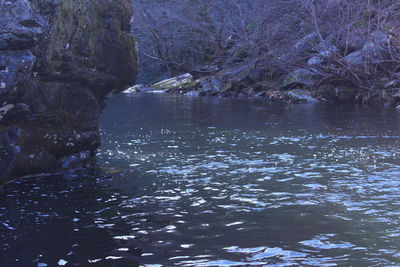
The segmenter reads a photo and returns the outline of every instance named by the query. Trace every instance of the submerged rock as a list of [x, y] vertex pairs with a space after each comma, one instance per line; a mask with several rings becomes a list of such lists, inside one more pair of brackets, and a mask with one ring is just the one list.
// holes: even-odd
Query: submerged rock
[[14, 1], [1, 1], [0, 19], [0, 183], [11, 178], [59, 169], [76, 167], [87, 161], [100, 144], [98, 128], [98, 118], [105, 105], [105, 100], [108, 96], [119, 93], [135, 82], [137, 71], [137, 53], [134, 39], [130, 34], [130, 19], [132, 15], [130, 4], [124, 0], [89, 0], [85, 1], [67, 0], [38, 0], [32, 1], [16, 0]]

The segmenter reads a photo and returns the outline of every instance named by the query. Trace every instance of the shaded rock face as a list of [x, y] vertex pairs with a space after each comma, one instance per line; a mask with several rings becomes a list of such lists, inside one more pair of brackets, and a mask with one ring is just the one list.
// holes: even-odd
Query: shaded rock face
[[0, 5], [0, 90], [0, 183], [15, 177], [65, 168], [78, 167], [86, 162], [100, 144], [98, 128], [98, 118], [104, 106], [106, 97], [120, 92], [135, 82], [137, 73], [137, 55], [134, 38], [129, 34], [132, 12], [129, 2], [124, 0], [1, 0]]

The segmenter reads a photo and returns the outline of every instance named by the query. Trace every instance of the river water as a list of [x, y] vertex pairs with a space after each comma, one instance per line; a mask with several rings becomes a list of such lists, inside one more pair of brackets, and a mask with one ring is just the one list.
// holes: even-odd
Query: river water
[[0, 188], [0, 266], [137, 266], [254, 266], [400, 266], [400, 112], [389, 108], [338, 106], [323, 104], [293, 106], [289, 109], [281, 104], [268, 104], [260, 100], [229, 100], [212, 97], [188, 97], [176, 95], [144, 94], [132, 96], [120, 96], [110, 101], [102, 117], [100, 125], [103, 142], [91, 169], [47, 175], [10, 183]]

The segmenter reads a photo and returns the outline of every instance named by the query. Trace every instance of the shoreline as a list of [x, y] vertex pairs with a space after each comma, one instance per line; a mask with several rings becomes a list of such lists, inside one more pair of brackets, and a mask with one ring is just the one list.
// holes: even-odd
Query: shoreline
[[150, 85], [136, 84], [121, 93], [127, 95], [141, 93], [169, 94], [171, 93], [180, 94], [192, 97], [213, 96], [228, 99], [263, 99], [270, 102], [281, 103], [289, 105], [296, 104], [307, 104], [324, 103], [336, 105], [346, 104], [368, 106], [385, 106], [400, 109], [400, 96], [390, 96], [383, 98], [378, 97], [367, 102], [357, 97], [356, 92], [350, 88], [345, 86], [333, 86], [329, 88], [334, 94], [324, 96], [318, 88], [311, 85], [307, 88], [303, 89], [294, 82], [292, 88], [287, 89], [279, 88], [265, 88], [265, 83], [280, 85], [279, 81], [272, 81], [256, 82], [252, 88], [241, 88], [233, 90], [229, 86], [222, 83], [214, 76], [206, 76], [195, 80], [191, 74], [187, 73], [182, 75], [160, 81]]

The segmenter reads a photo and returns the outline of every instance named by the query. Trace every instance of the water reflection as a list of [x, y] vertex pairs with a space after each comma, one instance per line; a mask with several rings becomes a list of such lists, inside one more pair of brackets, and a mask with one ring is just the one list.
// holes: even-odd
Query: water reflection
[[133, 266], [138, 263], [143, 265], [216, 266], [266, 265], [271, 266], [398, 265], [400, 261], [399, 221], [400, 189], [399, 152], [399, 113], [389, 109], [318, 106], [298, 106], [286, 113], [281, 105], [270, 105], [257, 101], [234, 101], [215, 98], [188, 98], [177, 96], [143, 95], [132, 98], [120, 97], [111, 102], [102, 119], [103, 146], [98, 153], [97, 161], [102, 170], [46, 177], [10, 184], [1, 189], [0, 205], [1, 235], [0, 260], [9, 266], [24, 261], [56, 266], [60, 259], [78, 266]]

